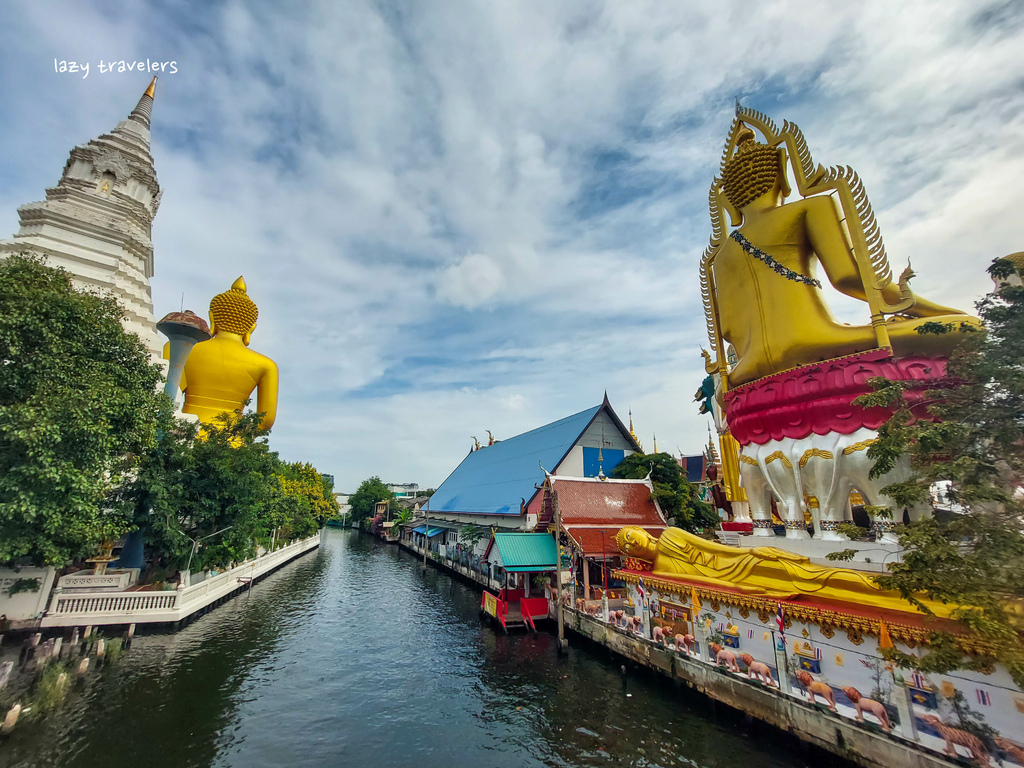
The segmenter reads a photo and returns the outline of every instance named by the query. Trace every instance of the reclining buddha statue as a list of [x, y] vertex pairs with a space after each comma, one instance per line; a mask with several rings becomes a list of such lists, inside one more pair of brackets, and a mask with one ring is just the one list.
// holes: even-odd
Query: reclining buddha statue
[[[620, 551], [626, 555], [652, 564], [653, 574], [658, 577], [681, 580], [712, 588], [725, 589], [773, 599], [791, 599], [803, 594], [811, 598], [851, 603], [862, 606], [903, 611], [913, 610], [910, 603], [894, 592], [887, 592], [876, 585], [870, 573], [841, 568], [832, 568], [814, 564], [806, 557], [773, 547], [744, 548], [719, 544], [674, 527], [666, 528], [657, 539], [638, 526], [626, 526], [617, 533], [616, 542]], [[948, 616], [953, 608], [920, 596], [916, 598], [938, 616]]]
[[[719, 358], [708, 372], [723, 372], [727, 342], [736, 349], [736, 362], [728, 371], [728, 385], [734, 386], [799, 366], [877, 348], [890, 348], [896, 358], [912, 355], [947, 356], [966, 326], [978, 326], [976, 318], [915, 295], [909, 288], [910, 267], [894, 285], [876, 224], [861, 183], [852, 169], [815, 169], [800, 130], [787, 122], [781, 132], [762, 114], [739, 108], [723, 157], [721, 174], [711, 189], [713, 235], [701, 265], [702, 286], [710, 336]], [[867, 303], [869, 323], [852, 326], [835, 321], [822, 293], [822, 280], [826, 280], [839, 292]], [[793, 171], [802, 198], [786, 203], [791, 191], [787, 176], [787, 144], [794, 156]], [[921, 334], [916, 329], [926, 322], [940, 323], [952, 332]], [[727, 213], [736, 229], [726, 235], [722, 213]], [[768, 143], [758, 142], [749, 124], [763, 131]]]

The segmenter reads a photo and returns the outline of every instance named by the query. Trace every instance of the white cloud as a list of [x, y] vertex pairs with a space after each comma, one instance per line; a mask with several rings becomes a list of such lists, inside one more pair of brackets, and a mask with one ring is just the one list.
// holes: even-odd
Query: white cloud
[[[706, 197], [737, 96], [776, 119], [800, 123], [817, 162], [853, 165], [864, 178], [897, 273], [909, 255], [918, 274], [914, 289], [936, 301], [967, 308], [989, 285], [983, 269], [990, 258], [1021, 249], [1015, 200], [1024, 166], [1022, 24], [1011, 3], [986, 8], [972, 2], [834, 5], [811, 2], [721, 3], [706, 12], [678, 3], [459, 2], [403, 4], [325, 0], [296, 7], [235, 0], [203, 12], [173, 6], [124, 2], [99, 9], [77, 2], [14, 5], [0, 33], [6, 109], [24, 118], [0, 124], [0, 237], [16, 230], [16, 206], [41, 198], [58, 177], [71, 147], [109, 129], [130, 110], [146, 82], [122, 74], [65, 80], [52, 73], [52, 58], [178, 60], [179, 74], [160, 78], [153, 115], [153, 152], [165, 196], [153, 229], [157, 266], [152, 288], [158, 316], [186, 301], [196, 311], [243, 273], [262, 312], [252, 346], [278, 360], [282, 371], [281, 406], [272, 444], [290, 459], [307, 458], [351, 488], [369, 474], [436, 486], [487, 427], [503, 438], [598, 403], [605, 389], [620, 412], [631, 406], [642, 439], [695, 454], [706, 444], [706, 423], [689, 400], [704, 374], [697, 349], [705, 341], [695, 265], [709, 233]], [[861, 307], [838, 302], [842, 319], [861, 323]]]
[[493, 258], [485, 254], [468, 254], [458, 262], [444, 269], [437, 282], [437, 296], [456, 306], [468, 309], [474, 309], [488, 304], [490, 299], [496, 295], [502, 287], [504, 280], [502, 268]]

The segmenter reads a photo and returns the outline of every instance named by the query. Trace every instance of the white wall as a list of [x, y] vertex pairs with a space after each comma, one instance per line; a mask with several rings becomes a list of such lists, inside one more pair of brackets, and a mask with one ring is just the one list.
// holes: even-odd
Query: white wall
[[[602, 410], [560, 464], [553, 470], [553, 474], [571, 477], [584, 477], [583, 447], [623, 450], [627, 456], [635, 452], [630, 441], [620, 432], [619, 428], [607, 413]], [[609, 469], [605, 474], [611, 474]]]
[[[35, 568], [25, 567], [16, 571], [12, 569], [0, 569], [0, 615], [6, 615], [8, 619], [13, 621], [33, 619], [45, 611], [49, 595], [53, 585], [55, 570], [51, 568]], [[20, 592], [13, 596], [8, 596], [8, 592], [18, 579], [38, 579], [38, 590], [31, 592]]]

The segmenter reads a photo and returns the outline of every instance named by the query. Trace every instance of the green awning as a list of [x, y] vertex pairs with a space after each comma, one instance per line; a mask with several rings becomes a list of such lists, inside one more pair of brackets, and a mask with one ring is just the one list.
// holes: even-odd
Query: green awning
[[531, 572], [556, 570], [556, 549], [554, 537], [546, 533], [496, 533], [494, 537], [504, 570], [511, 572]]

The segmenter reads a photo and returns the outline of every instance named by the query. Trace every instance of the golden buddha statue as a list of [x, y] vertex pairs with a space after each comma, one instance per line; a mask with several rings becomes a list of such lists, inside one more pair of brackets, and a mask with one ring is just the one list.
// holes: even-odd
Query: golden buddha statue
[[[947, 356], [961, 336], [962, 324], [978, 327], [976, 318], [917, 296], [909, 289], [910, 267], [894, 285], [879, 232], [862, 186], [852, 169], [815, 169], [799, 129], [787, 122], [781, 132], [762, 114], [739, 108], [723, 158], [721, 177], [713, 184], [710, 197], [714, 232], [701, 266], [702, 286], [710, 336], [718, 354], [708, 372], [727, 372], [730, 387], [809, 363], [883, 347], [891, 348], [896, 357], [912, 355]], [[871, 324], [849, 325], [835, 321], [822, 294], [818, 268], [837, 291], [868, 303]], [[794, 175], [803, 198], [788, 203], [787, 145], [792, 149]], [[919, 334], [917, 328], [927, 322], [943, 323], [951, 331], [944, 334]], [[725, 361], [725, 343], [733, 344], [738, 358], [731, 370]], [[727, 212], [737, 229], [726, 235], [722, 212]], [[758, 127], [769, 143], [759, 143], [747, 122]], [[830, 193], [838, 191], [839, 209]]]
[[[657, 539], [636, 525], [621, 528], [616, 537], [617, 546], [624, 554], [653, 564], [653, 575], [664, 578], [679, 579], [707, 586], [775, 599], [791, 599], [799, 595], [899, 611], [915, 611], [913, 607], [897, 593], [884, 591], [877, 586], [870, 574], [843, 568], [830, 568], [814, 564], [806, 557], [773, 547], [744, 548], [729, 546], [706, 540], [681, 529], [669, 527]], [[947, 617], [952, 607], [919, 596], [920, 601], [937, 615]]]
[[269, 429], [275, 422], [278, 396], [278, 367], [273, 360], [248, 348], [259, 310], [249, 297], [243, 277], [238, 277], [229, 290], [214, 297], [210, 304], [210, 330], [213, 338], [194, 345], [185, 364], [180, 386], [184, 393], [183, 412], [197, 415], [202, 424], [211, 423], [222, 413], [241, 412], [254, 389], [258, 389], [256, 409], [263, 414], [260, 427]]

